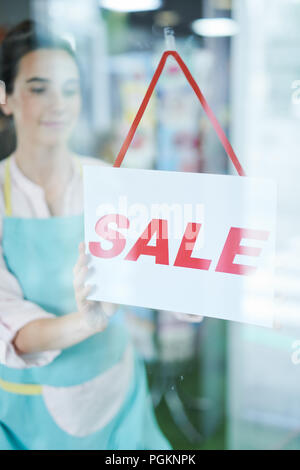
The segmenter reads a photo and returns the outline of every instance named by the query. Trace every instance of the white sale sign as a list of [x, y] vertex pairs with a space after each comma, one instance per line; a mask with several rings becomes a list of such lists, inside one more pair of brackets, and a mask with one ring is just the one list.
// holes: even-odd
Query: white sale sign
[[96, 165], [84, 165], [84, 206], [86, 247], [92, 258], [93, 273], [87, 283], [96, 285], [89, 299], [219, 318], [272, 327], [273, 319], [273, 310], [272, 306], [274, 285], [273, 275], [275, 244], [276, 198], [276, 184], [270, 180], [234, 176], [104, 167]]

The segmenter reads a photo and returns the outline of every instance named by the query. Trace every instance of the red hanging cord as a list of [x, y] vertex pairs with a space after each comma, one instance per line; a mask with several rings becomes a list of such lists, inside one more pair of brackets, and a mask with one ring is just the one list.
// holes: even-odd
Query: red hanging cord
[[236, 170], [240, 176], [245, 176], [245, 173], [231, 145], [218, 121], [203, 95], [185, 63], [177, 52], [169, 50], [163, 53], [157, 68], [153, 76], [147, 91], [133, 122], [116, 159], [113, 166], [116, 167], [120, 167], [123, 161], [127, 151], [130, 145], [147, 106], [159, 78], [165, 65], [167, 59], [170, 55], [174, 57], [197, 96], [205, 112], [212, 124], [224, 149], [231, 160]]

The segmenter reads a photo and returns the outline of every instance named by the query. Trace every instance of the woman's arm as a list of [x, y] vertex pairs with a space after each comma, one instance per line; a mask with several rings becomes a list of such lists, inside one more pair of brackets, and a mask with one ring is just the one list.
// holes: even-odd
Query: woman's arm
[[18, 331], [13, 341], [13, 344], [18, 354], [25, 354], [38, 352], [42, 351], [64, 349], [80, 342], [101, 330], [98, 330], [89, 326], [81, 312], [75, 312], [56, 318], [43, 318], [30, 322]]
[[19, 354], [25, 354], [38, 352], [42, 351], [63, 349], [76, 344], [93, 335], [104, 330], [107, 326], [110, 316], [116, 312], [117, 306], [113, 304], [103, 302], [89, 301], [86, 298], [92, 287], [84, 284], [88, 271], [88, 265], [89, 257], [85, 253], [85, 246], [83, 242], [79, 246], [79, 256], [76, 264], [73, 270], [74, 278], [73, 282], [78, 311], [70, 313], [58, 318], [43, 318], [30, 322], [18, 331], [13, 341], [14, 347]]

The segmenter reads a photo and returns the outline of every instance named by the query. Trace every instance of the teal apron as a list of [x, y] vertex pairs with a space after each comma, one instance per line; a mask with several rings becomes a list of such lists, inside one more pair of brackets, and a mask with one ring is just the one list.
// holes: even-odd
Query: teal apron
[[[20, 369], [0, 365], [0, 449], [32, 449], [36, 450], [69, 449], [147, 449], [171, 449], [170, 445], [159, 429], [155, 418], [147, 382], [144, 365], [134, 348], [132, 355], [132, 374], [122, 402], [117, 406], [110, 419], [102, 425], [97, 426], [97, 420], [106, 407], [100, 410], [95, 395], [91, 401], [89, 390], [89, 381], [100, 381], [122, 363], [125, 353], [132, 345], [126, 329], [122, 309], [119, 309], [105, 331], [96, 334], [78, 344], [63, 350], [52, 362], [44, 366], [36, 366]], [[3, 220], [3, 255], [8, 269], [17, 279], [23, 291], [24, 299], [34, 302], [46, 311], [60, 316], [77, 310], [73, 287], [73, 268], [77, 260], [79, 242], [84, 239], [83, 226], [83, 216], [55, 217], [41, 219], [12, 217], [10, 197], [11, 190], [10, 185], [9, 158], [6, 162], [4, 191], [6, 208], [6, 215]], [[81, 396], [82, 407], [87, 406], [87, 413], [95, 413], [95, 426], [92, 422], [89, 430], [80, 435], [80, 425], [75, 433], [60, 425], [60, 416], [52, 413], [45, 400], [45, 390], [62, 393], [62, 397], [68, 394], [68, 390], [77, 390], [83, 383], [85, 387], [87, 397]], [[111, 405], [109, 398], [106, 405]], [[67, 418], [72, 421], [73, 416]]]

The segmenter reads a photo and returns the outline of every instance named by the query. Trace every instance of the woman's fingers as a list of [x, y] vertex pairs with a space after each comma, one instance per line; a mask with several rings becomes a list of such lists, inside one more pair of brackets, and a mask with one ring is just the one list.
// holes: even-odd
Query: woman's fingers
[[92, 285], [88, 285], [81, 287], [77, 292], [77, 301], [81, 302], [82, 304], [85, 300], [86, 302], [86, 297], [88, 296], [91, 291], [93, 287]]
[[77, 261], [73, 269], [73, 274], [76, 275], [77, 275], [80, 270], [83, 266], [87, 265], [90, 260], [90, 256], [84, 253], [81, 253], [79, 256]]
[[189, 315], [188, 321], [194, 323], [199, 323], [203, 321], [203, 316], [197, 315]]
[[88, 271], [88, 266], [82, 266], [75, 276], [74, 279], [73, 283], [75, 290], [79, 290], [84, 284]]
[[174, 312], [175, 315], [178, 320], [182, 321], [186, 321], [192, 323], [199, 323], [203, 321], [203, 316], [190, 314], [186, 314], [182, 313]]
[[89, 254], [88, 256], [85, 252], [85, 244], [84, 242], [80, 242], [78, 246], [78, 249], [79, 255], [77, 259], [77, 261], [73, 269], [73, 273], [76, 274], [81, 267], [89, 261]]
[[88, 323], [92, 328], [96, 328], [98, 330], [104, 330], [107, 326], [109, 321], [108, 317], [104, 312], [101, 305], [101, 302], [91, 301], [93, 302], [87, 302], [85, 305], [84, 312], [86, 319]]
[[80, 242], [78, 247], [79, 253], [84, 253], [85, 251], [85, 242], [83, 241], [81, 242]]
[[117, 310], [118, 306], [109, 302], [105, 302], [86, 300], [94, 285], [85, 285], [87, 275], [91, 273], [92, 269], [87, 266], [90, 260], [90, 255], [85, 253], [85, 243], [81, 242], [78, 246], [79, 255], [76, 263], [73, 269], [73, 273], [74, 277], [73, 282], [75, 292], [75, 296], [79, 311], [83, 313], [89, 325], [98, 330], [104, 330], [107, 326], [109, 319]]
[[118, 305], [113, 303], [105, 302], [102, 301], [101, 304], [103, 310], [107, 317], [110, 317], [115, 314], [118, 308]]

